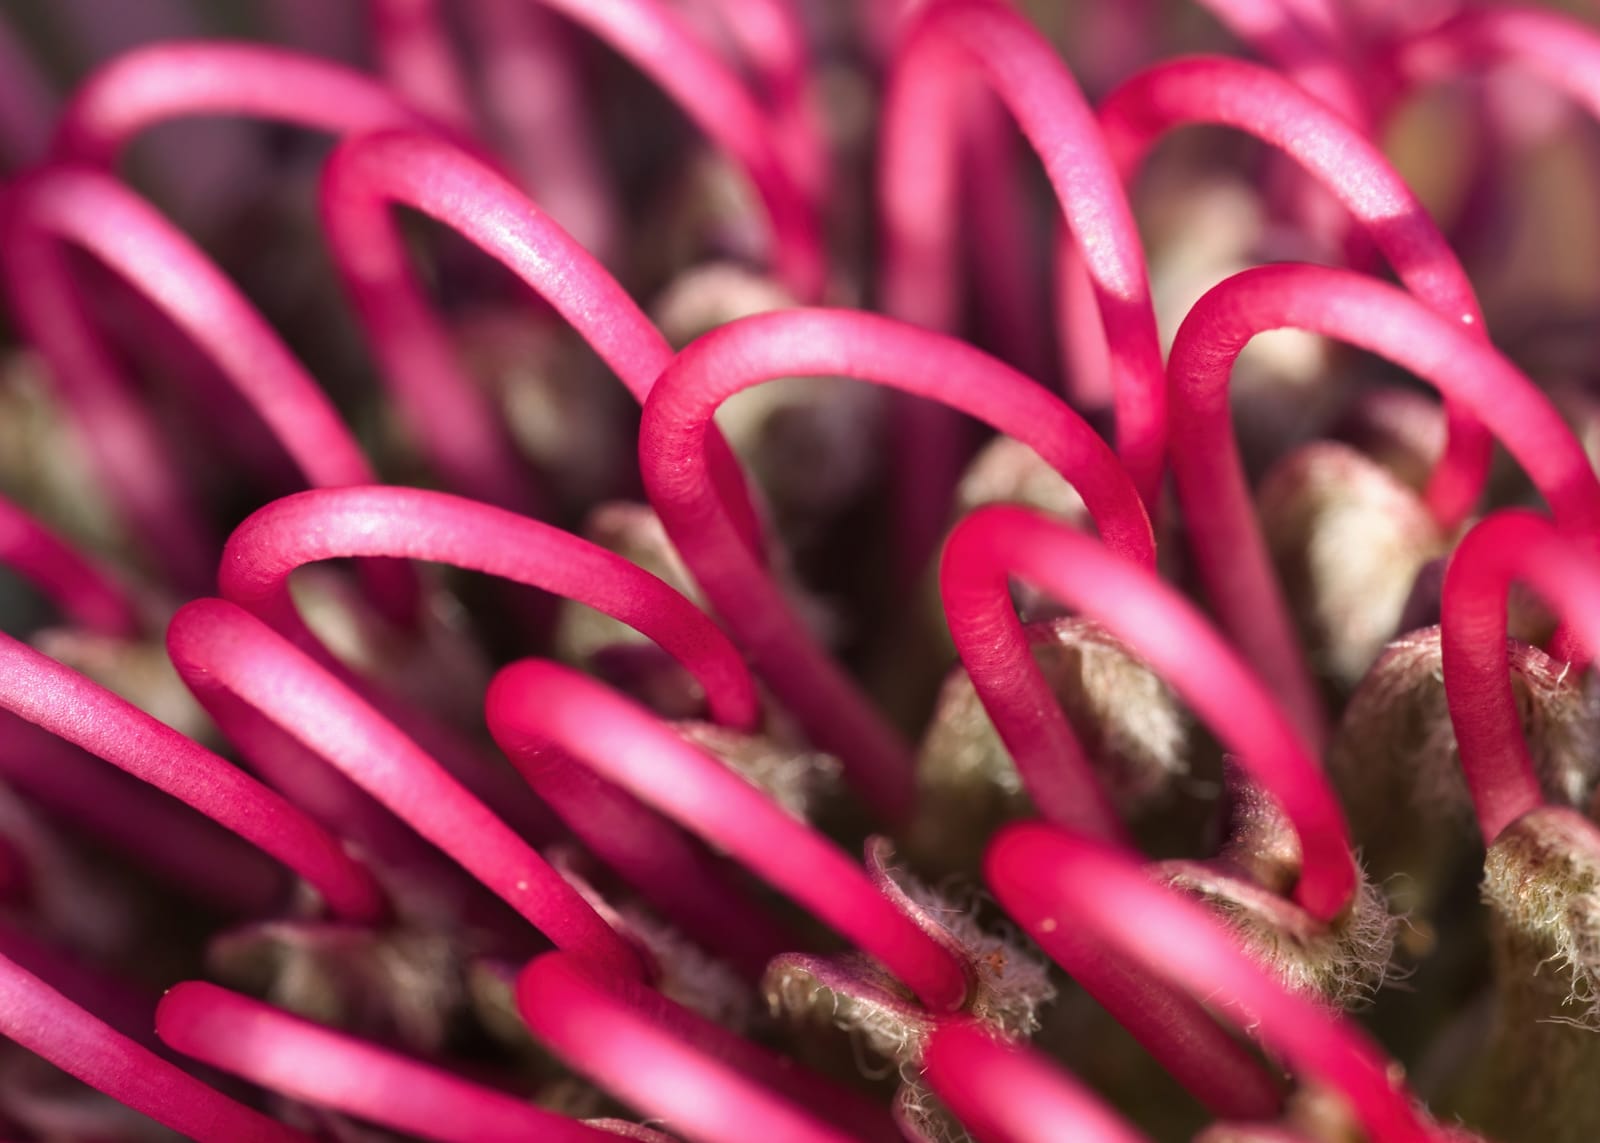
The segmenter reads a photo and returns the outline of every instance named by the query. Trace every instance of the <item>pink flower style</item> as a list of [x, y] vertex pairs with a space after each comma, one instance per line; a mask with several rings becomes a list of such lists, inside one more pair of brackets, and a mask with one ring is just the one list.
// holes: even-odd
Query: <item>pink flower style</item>
[[1600, 1120], [1600, 707], [1588, 669], [1600, 648], [1600, 419], [1590, 336], [1600, 305], [1587, 116], [1600, 116], [1600, 28], [1561, 12], [1450, 0], [1395, 6], [1359, 0], [866, 0], [376, 0], [354, 7], [289, 0], [21, 0], [0, 15], [0, 566], [0, 1138], [23, 1143], [604, 1140], [1315, 1143], [1591, 1143]]

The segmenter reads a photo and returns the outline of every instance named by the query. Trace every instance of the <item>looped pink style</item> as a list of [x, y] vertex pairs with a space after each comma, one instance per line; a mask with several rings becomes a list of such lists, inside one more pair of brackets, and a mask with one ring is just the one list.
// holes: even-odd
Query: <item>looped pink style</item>
[[1147, 506], [1155, 505], [1163, 470], [1167, 414], [1160, 352], [1142, 244], [1123, 188], [1092, 112], [1072, 76], [1045, 38], [1019, 12], [994, 0], [938, 0], [915, 11], [902, 35], [884, 101], [879, 201], [885, 233], [882, 291], [886, 310], [897, 317], [947, 331], [955, 319], [957, 138], [951, 128], [962, 89], [960, 63], [975, 67], [1008, 107], [1044, 164], [1073, 240], [1084, 254], [1111, 354], [1115, 386], [1118, 455]]
[[1023, 1046], [1003, 1042], [975, 1022], [949, 1021], [934, 1028], [924, 1052], [925, 1081], [963, 1124], [983, 1143], [1053, 1143], [1068, 1136], [1076, 1143], [1149, 1143], [1149, 1138], [1129, 1125], [1074, 1080]]
[[1391, 1143], [1433, 1143], [1434, 1138], [1406, 1091], [1391, 1078], [1390, 1063], [1363, 1033], [1311, 999], [1288, 992], [1242, 951], [1221, 924], [1199, 905], [1157, 885], [1135, 861], [1104, 844], [1037, 824], [1008, 826], [992, 844], [985, 861], [986, 878], [1004, 907], [1055, 960], [1072, 972], [1079, 961], [1115, 959], [1134, 962], [1146, 976], [1174, 984], [1240, 1029], [1246, 1029], [1299, 1075], [1340, 1095], [1370, 1138]]
[[880, 316], [835, 310], [796, 310], [758, 315], [725, 324], [686, 347], [658, 381], [645, 407], [640, 433], [640, 461], [650, 502], [705, 595], [761, 675], [815, 743], [841, 758], [855, 786], [879, 814], [894, 820], [906, 813], [912, 793], [911, 765], [905, 745], [832, 659], [818, 646], [740, 536], [707, 467], [706, 442], [716, 409], [730, 397], [774, 378], [842, 375], [939, 401], [1027, 444], [1075, 486], [1088, 507], [1106, 545], [1136, 561], [1153, 567], [1154, 538], [1136, 490], [1107, 447], [1080, 417], [1039, 385], [964, 343]]
[[[117, 360], [83, 313], [60, 246], [78, 246], [117, 274], [178, 327], [257, 414], [311, 486], [373, 483], [373, 469], [329, 400], [264, 319], [198, 247], [141, 198], [104, 173], [55, 166], [23, 181], [7, 196], [5, 274], [13, 306], [34, 343], [40, 348], [100, 465], [108, 491], [123, 498], [136, 526], [161, 551], [171, 543], [186, 565], [195, 560], [207, 570], [184, 575], [188, 582], [207, 585], [214, 547], [187, 501], [173, 458]], [[371, 587], [392, 611], [415, 607], [415, 585], [391, 569], [365, 568]]]
[[53, 146], [54, 158], [110, 166], [137, 135], [166, 121], [193, 116], [239, 116], [280, 121], [335, 134], [359, 134], [391, 127], [428, 127], [431, 121], [401, 101], [390, 89], [356, 70], [311, 56], [269, 46], [218, 41], [162, 42], [130, 50], [109, 62], [82, 83], [61, 114]]
[[172, 1063], [116, 1031], [10, 960], [0, 955], [0, 1033], [114, 1099], [199, 1143], [312, 1143], [310, 1137], [238, 1103], [180, 1070]]
[[1271, 566], [1238, 453], [1227, 397], [1231, 369], [1240, 351], [1257, 333], [1280, 328], [1300, 329], [1355, 345], [1408, 370], [1485, 423], [1526, 471], [1564, 529], [1576, 535], [1600, 536], [1600, 486], [1580, 445], [1546, 397], [1526, 377], [1468, 328], [1442, 318], [1409, 294], [1358, 273], [1305, 265], [1284, 264], [1244, 271], [1218, 285], [1191, 308], [1174, 342], [1168, 363], [1173, 423], [1171, 454], [1176, 487], [1201, 583], [1222, 627], [1315, 743], [1325, 737], [1325, 715]]
[[747, 1143], [749, 1139], [781, 1140], [785, 1143], [893, 1143], [901, 1137], [887, 1117], [846, 1089], [796, 1067], [650, 991], [625, 981], [606, 980], [569, 955], [551, 953], [534, 960], [518, 980], [517, 1006], [536, 1038], [568, 1065], [620, 1099], [701, 1143]]
[[758, 874], [881, 961], [934, 1012], [948, 1012], [963, 1003], [969, 986], [964, 968], [886, 898], [860, 868], [826, 839], [792, 817], [744, 779], [679, 736], [649, 712], [572, 669], [537, 660], [525, 660], [504, 669], [491, 684], [486, 701], [489, 728], [499, 746], [520, 770], [536, 769], [540, 753], [554, 747], [583, 764], [606, 781], [620, 787]]
[[271, 855], [318, 891], [335, 914], [355, 922], [374, 922], [387, 915], [383, 895], [370, 875], [301, 810], [221, 758], [75, 672], [7, 636], [0, 636], [0, 707], [101, 758], [188, 805]]
[[1526, 511], [1504, 511], [1486, 518], [1462, 539], [1445, 574], [1441, 607], [1441, 641], [1445, 689], [1461, 760], [1485, 844], [1491, 846], [1504, 828], [1545, 801], [1526, 742], [1511, 682], [1507, 643], [1507, 602], [1512, 582], [1524, 582], [1557, 611], [1588, 648], [1600, 648], [1600, 568], [1593, 553], [1562, 534], [1547, 519]]
[[156, 1027], [161, 1039], [179, 1052], [281, 1095], [341, 1112], [391, 1130], [442, 1143], [522, 1143], [534, 1139], [556, 1143], [617, 1143], [616, 1136], [497, 1090], [484, 1087], [345, 1034], [318, 1025], [248, 997], [206, 983], [186, 981], [167, 992], [156, 1011]]
[[[499, 424], [499, 418], [462, 366], [449, 336], [423, 296], [389, 207], [401, 204], [450, 227], [506, 267], [559, 313], [642, 403], [673, 355], [664, 337], [602, 265], [501, 175], [446, 140], [415, 132], [385, 132], [349, 141], [332, 154], [322, 176], [321, 213], [332, 256], [354, 301], [395, 398], [436, 465], [468, 494], [514, 510], [529, 505], [528, 474]], [[716, 480], [737, 513], [745, 541], [759, 549], [761, 530], [738, 467], [719, 434], [714, 445]]]
[[[1151, 666], [1208, 725], [1244, 769], [1279, 804], [1299, 835], [1303, 864], [1294, 899], [1319, 920], [1334, 920], [1348, 906], [1358, 878], [1342, 810], [1312, 751], [1267, 690], [1192, 605], [1156, 577], [1072, 529], [1027, 509], [996, 505], [977, 509], [955, 528], [947, 545], [941, 570], [941, 593], [958, 653], [1005, 743], [1027, 779], [1053, 795], [1038, 804], [1042, 816], [1104, 841], [1121, 835], [1072, 731], [1034, 661], [1009, 596], [1008, 577], [1015, 576], [1097, 621]], [[1064, 777], [1062, 759], [1071, 759], [1072, 773]]]
[[[1468, 277], [1423, 205], [1377, 147], [1339, 113], [1276, 72], [1242, 61], [1217, 57], [1196, 57], [1159, 64], [1140, 73], [1109, 95], [1099, 108], [1100, 123], [1123, 178], [1131, 181], [1158, 140], [1181, 125], [1203, 123], [1235, 127], [1280, 149], [1317, 178], [1363, 228], [1412, 292], [1442, 316], [1486, 340], [1482, 313]], [[1487, 482], [1491, 440], [1486, 423], [1447, 400], [1451, 415], [1449, 440], [1425, 494], [1428, 506], [1446, 531], [1459, 525], [1471, 511]]]
[[180, 609], [169, 630], [168, 651], [180, 676], [242, 749], [271, 747], [262, 737], [263, 723], [239, 717], [246, 710], [338, 770], [476, 877], [560, 947], [573, 949], [615, 970], [642, 976], [638, 955], [551, 866], [403, 734], [303, 652], [240, 608], [220, 600], [197, 600]]

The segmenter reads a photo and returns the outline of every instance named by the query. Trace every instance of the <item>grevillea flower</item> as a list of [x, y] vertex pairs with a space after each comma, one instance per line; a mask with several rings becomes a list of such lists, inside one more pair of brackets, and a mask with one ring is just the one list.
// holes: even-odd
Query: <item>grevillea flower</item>
[[[1600, 706], [1590, 666], [1600, 645], [1600, 503], [1592, 356], [1552, 344], [1596, 320], [1594, 182], [1566, 107], [1600, 117], [1600, 31], [1561, 13], [1451, 0], [1124, 0], [373, 0], [349, 7], [294, 0], [15, 0], [0, 10], [0, 1136], [18, 1142], [561, 1140], [1328, 1143], [1587, 1143], [1600, 1136]], [[268, 27], [282, 43], [222, 38]]]

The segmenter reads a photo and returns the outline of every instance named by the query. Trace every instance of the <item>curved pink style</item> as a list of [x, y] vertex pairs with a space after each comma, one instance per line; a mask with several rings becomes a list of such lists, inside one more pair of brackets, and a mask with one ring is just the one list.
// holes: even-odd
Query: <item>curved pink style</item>
[[1107, 546], [1148, 567], [1154, 564], [1153, 535], [1136, 490], [1108, 448], [1078, 415], [1036, 383], [963, 342], [882, 317], [851, 311], [796, 310], [758, 315], [726, 324], [687, 345], [660, 379], [646, 404], [640, 431], [640, 460], [649, 500], [699, 585], [761, 675], [814, 742], [842, 759], [850, 777], [877, 812], [892, 820], [908, 810], [913, 779], [907, 750], [900, 739], [809, 633], [743, 542], [709, 474], [705, 444], [715, 411], [729, 397], [777, 377], [837, 375], [859, 379], [943, 403], [1027, 444], [1078, 488]]
[[265, 851], [318, 890], [334, 913], [357, 922], [377, 921], [386, 915], [385, 900], [370, 874], [343, 851], [339, 843], [297, 808], [226, 761], [75, 672], [7, 636], [0, 636], [0, 707], [84, 749], [183, 802]]
[[[1486, 341], [1481, 310], [1464, 270], [1419, 200], [1377, 147], [1339, 113], [1273, 70], [1242, 61], [1215, 57], [1196, 57], [1159, 64], [1142, 72], [1109, 95], [1099, 108], [1100, 124], [1123, 177], [1130, 181], [1161, 137], [1182, 125], [1200, 123], [1235, 127], [1283, 151], [1316, 177], [1365, 229], [1402, 281], [1440, 315]], [[1445, 530], [1455, 528], [1471, 512], [1487, 481], [1491, 439], [1485, 422], [1447, 400], [1451, 415], [1449, 439], [1426, 492], [1427, 505]], [[1179, 412], [1171, 411], [1174, 424], [1182, 420]]]
[[935, 1013], [958, 1008], [968, 993], [965, 969], [875, 888], [862, 869], [825, 838], [791, 816], [742, 777], [682, 738], [649, 712], [573, 669], [537, 660], [525, 660], [503, 669], [491, 683], [485, 703], [489, 728], [499, 746], [520, 770], [537, 765], [540, 754], [553, 746], [583, 763], [605, 780], [623, 788], [768, 881], [882, 962]]
[[408, 101], [438, 120], [464, 132], [473, 132], [475, 119], [467, 79], [458, 63], [452, 43], [443, 26], [439, 0], [368, 0], [363, 4], [370, 27], [370, 38], [379, 67], [393, 88], [403, 93]]
[[1105, 1106], [1099, 1099], [1058, 1068], [1024, 1046], [1003, 1042], [977, 1022], [949, 1021], [934, 1028], [924, 1052], [925, 1083], [981, 1143], [1054, 1143], [1068, 1137], [1075, 1143], [1149, 1143], [1149, 1139]]
[[734, 646], [705, 614], [667, 584], [625, 559], [558, 528], [483, 504], [430, 490], [377, 486], [312, 491], [288, 496], [259, 509], [239, 525], [228, 541], [219, 573], [220, 593], [308, 650], [321, 648], [299, 617], [289, 591], [289, 576], [304, 564], [336, 558], [366, 556], [431, 561], [496, 576], [584, 604], [635, 628], [676, 658], [703, 687], [713, 720], [738, 730], [754, 729], [762, 714], [754, 681]]
[[295, 1016], [251, 998], [206, 983], [186, 981], [168, 991], [156, 1011], [156, 1029], [162, 1040], [179, 1052], [289, 1098], [327, 1108], [398, 1132], [439, 1143], [523, 1143], [535, 1139], [552, 1143], [617, 1143], [617, 1137], [503, 1092], [471, 1083], [447, 1072]]
[[[182, 482], [152, 418], [145, 412], [115, 356], [97, 335], [76, 300], [77, 292], [59, 246], [72, 245], [94, 256], [158, 309], [200, 350], [260, 418], [311, 486], [370, 484], [377, 479], [363, 452], [327, 397], [262, 316], [200, 249], [145, 201], [107, 174], [56, 166], [23, 181], [9, 194], [6, 224], [7, 278], [15, 311], [48, 362], [98, 458], [108, 490], [117, 495], [151, 481], [176, 489]], [[191, 518], [185, 506], [135, 499], [127, 505], [139, 529], [157, 543]], [[389, 567], [364, 568], [370, 586], [395, 614], [415, 609], [415, 585]], [[183, 538], [182, 548], [204, 548], [208, 566], [214, 550], [206, 537], [196, 534]], [[120, 426], [108, 420], [125, 405], [128, 417]]]
[[985, 861], [986, 878], [1005, 909], [1069, 972], [1080, 958], [1132, 960], [1149, 975], [1180, 988], [1241, 1029], [1247, 1029], [1302, 1077], [1340, 1095], [1370, 1138], [1388, 1143], [1430, 1143], [1434, 1138], [1407, 1092], [1391, 1078], [1391, 1064], [1363, 1033], [1311, 999], [1288, 992], [1245, 954], [1220, 922], [1197, 904], [1155, 883], [1135, 861], [1116, 849], [1039, 824], [1008, 826], [992, 844]]
[[[978, 509], [956, 527], [947, 545], [941, 570], [941, 591], [954, 642], [977, 690], [1020, 769], [1027, 775], [1046, 774], [1065, 757], [1082, 758], [1081, 748], [1034, 661], [1009, 595], [1009, 577], [1016, 576], [1103, 625], [1161, 676], [1204, 721], [1238, 763], [1276, 801], [1296, 829], [1302, 852], [1302, 870], [1293, 896], [1311, 915], [1326, 922], [1339, 916], [1349, 903], [1359, 880], [1340, 803], [1310, 749], [1266, 688], [1195, 608], [1155, 576], [1067, 526], [1024, 508], [996, 505]], [[1053, 817], [1061, 824], [1108, 841], [1114, 831], [1067, 803]], [[1094, 777], [1085, 764], [1073, 784], [1093, 784]]]
[[0, 957], [0, 1033], [116, 1100], [199, 1143], [312, 1143], [311, 1138], [226, 1097], [177, 1068], [174, 1064], [120, 1034], [5, 957]]
[[110, 571], [97, 565], [10, 500], [0, 496], [0, 564], [18, 573], [55, 606], [67, 622], [86, 631], [113, 636], [133, 636], [140, 627], [138, 602]]
[[[322, 174], [321, 213], [332, 255], [360, 314], [396, 400], [438, 468], [474, 497], [512, 508], [527, 502], [527, 473], [488, 402], [461, 365], [451, 338], [425, 301], [390, 206], [407, 206], [454, 230], [509, 269], [562, 316], [642, 403], [673, 354], [661, 333], [599, 262], [497, 172], [445, 140], [413, 132], [387, 132], [348, 141], [331, 156]], [[742, 536], [759, 551], [760, 529], [737, 465], [718, 436], [718, 484], [738, 507]]]
[[197, 600], [179, 610], [168, 631], [168, 653], [184, 681], [242, 749], [258, 738], [262, 723], [240, 720], [239, 704], [337, 769], [496, 893], [558, 946], [579, 951], [614, 970], [641, 975], [639, 957], [541, 856], [387, 720], [298, 648], [239, 607], [221, 600]]
[[1093, 115], [1073, 78], [1046, 39], [1013, 8], [990, 0], [953, 0], [924, 6], [903, 33], [882, 114], [879, 200], [885, 246], [881, 292], [884, 307], [892, 315], [943, 330], [952, 328], [955, 320], [957, 156], [956, 135], [936, 125], [959, 122], [956, 104], [962, 89], [956, 63], [973, 65], [1008, 106], [1045, 166], [1072, 237], [1084, 254], [1113, 358], [1118, 454], [1147, 506], [1155, 503], [1163, 471], [1167, 413], [1161, 358], [1142, 244], [1124, 190]]
[[431, 123], [419, 112], [405, 105], [389, 88], [358, 71], [314, 57], [274, 47], [219, 41], [166, 42], [133, 49], [108, 62], [80, 85], [58, 121], [53, 149], [55, 158], [111, 166], [136, 135], [165, 121], [196, 116], [238, 116], [286, 122], [335, 134], [364, 133], [391, 127], [428, 127]]
[[1527, 745], [1511, 684], [1507, 642], [1507, 602], [1512, 582], [1524, 582], [1555, 608], [1587, 648], [1600, 648], [1600, 570], [1592, 549], [1581, 547], [1542, 517], [1526, 511], [1503, 511], [1487, 518], [1465, 535], [1449, 564], [1444, 581], [1441, 608], [1441, 636], [1445, 689], [1463, 768], [1486, 846], [1492, 845], [1504, 828], [1545, 801]]
[[517, 981], [517, 1005], [534, 1036], [569, 1066], [624, 1102], [696, 1143], [747, 1143], [752, 1139], [782, 1143], [891, 1143], [901, 1138], [886, 1115], [845, 1088], [809, 1073], [702, 1018], [653, 991], [626, 981], [605, 980], [570, 955], [548, 954], [533, 961]]
[[1238, 352], [1259, 332], [1281, 328], [1300, 329], [1342, 341], [1388, 359], [1432, 385], [1456, 405], [1494, 428], [1495, 436], [1524, 468], [1564, 529], [1578, 535], [1600, 536], [1600, 487], [1580, 445], [1546, 397], [1474, 331], [1439, 316], [1412, 295], [1365, 276], [1346, 271], [1286, 263], [1245, 271], [1218, 285], [1193, 307], [1176, 336], [1169, 360], [1173, 425], [1171, 456], [1176, 486], [1201, 582], [1223, 628], [1308, 734], [1321, 742], [1325, 716], [1267, 554], [1236, 445], [1228, 402], [1229, 377]]
[[1371, 117], [1368, 98], [1364, 95], [1340, 8], [1323, 0], [1199, 0], [1201, 5], [1257, 54], [1358, 127], [1364, 127]]

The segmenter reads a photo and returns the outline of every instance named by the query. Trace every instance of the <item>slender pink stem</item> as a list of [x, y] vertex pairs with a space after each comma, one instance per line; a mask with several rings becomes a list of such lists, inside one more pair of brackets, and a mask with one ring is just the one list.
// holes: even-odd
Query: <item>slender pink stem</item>
[[183, 802], [270, 854], [318, 890], [335, 913], [355, 921], [372, 921], [385, 916], [385, 901], [370, 875], [344, 852], [337, 841], [291, 804], [206, 749], [75, 672], [7, 636], [0, 636], [0, 707], [84, 749]]
[[880, 158], [880, 210], [886, 245], [880, 289], [887, 312], [942, 331], [954, 328], [957, 261], [954, 234], [956, 202], [956, 101], [961, 93], [959, 63], [976, 68], [1010, 109], [1046, 167], [1071, 235], [1082, 251], [1095, 287], [1115, 374], [1118, 453], [1147, 505], [1155, 503], [1163, 471], [1166, 432], [1165, 387], [1143, 251], [1132, 212], [1093, 115], [1075, 81], [1044, 37], [1018, 12], [993, 0], [951, 0], [924, 6], [905, 30], [885, 97]]
[[533, 198], [580, 244], [603, 262], [613, 264], [622, 243], [622, 205], [594, 126], [570, 29], [560, 19], [525, 0], [471, 0], [464, 11], [475, 45], [486, 113], [501, 155]]
[[[1033, 658], [1008, 593], [1012, 574], [1095, 619], [1150, 665], [1204, 721], [1245, 770], [1281, 807], [1301, 839], [1302, 867], [1294, 898], [1310, 913], [1323, 922], [1337, 918], [1350, 902], [1358, 877], [1340, 804], [1311, 750], [1265, 687], [1193, 606], [1153, 575], [1067, 526], [1019, 507], [991, 506], [977, 510], [956, 527], [947, 545], [940, 579], [944, 603], [958, 652], [1005, 742], [1024, 773], [1045, 772], [1063, 756], [1083, 755], [1074, 740], [1068, 753], [1056, 748], [1074, 737]], [[1105, 840], [1111, 832], [1102, 819], [1085, 822], [1082, 808], [1069, 806], [1055, 816], [1063, 824]], [[1095, 778], [1086, 770], [1075, 778], [1076, 785], [1091, 786]]]
[[[507, 267], [557, 311], [642, 402], [673, 355], [663, 336], [600, 263], [494, 170], [438, 137], [397, 131], [351, 140], [335, 152], [324, 170], [321, 208], [330, 249], [365, 325], [397, 402], [443, 472], [474, 497], [512, 508], [526, 500], [526, 473], [490, 405], [463, 369], [450, 338], [424, 300], [389, 205], [412, 208], [453, 229]], [[718, 482], [739, 506], [742, 535], [759, 551], [761, 530], [732, 453], [719, 441]]]
[[573, 956], [549, 953], [533, 961], [517, 982], [517, 1004], [535, 1037], [570, 1066], [619, 1099], [698, 1143], [747, 1143], [751, 1138], [786, 1143], [887, 1143], [900, 1137], [886, 1116], [858, 1096], [740, 1038], [651, 991], [624, 981], [603, 980]]
[[[91, 384], [132, 396], [134, 387], [74, 303], [75, 290], [67, 264], [50, 245], [72, 245], [93, 255], [176, 325], [256, 413], [311, 486], [370, 484], [377, 479], [354, 437], [323, 392], [266, 321], [206, 255], [154, 209], [108, 174], [56, 166], [13, 187], [6, 231], [9, 253], [17, 262], [10, 274], [11, 291], [35, 342], [56, 369], [69, 396], [88, 387], [91, 379], [64, 377], [75, 363], [96, 363], [102, 371]], [[161, 481], [177, 486], [182, 478], [160, 441], [158, 428], [147, 415], [124, 428], [150, 437], [127, 452], [109, 448], [105, 455], [116, 467], [104, 474], [110, 488], [123, 488], [149, 477], [134, 466], [152, 455], [170, 470]], [[377, 565], [364, 568], [369, 586], [391, 614], [415, 614], [416, 584], [394, 568]], [[92, 391], [74, 404], [94, 399]]]
[[311, 1143], [310, 1138], [228, 1098], [178, 1069], [171, 1063], [120, 1034], [6, 958], [0, 956], [0, 1033], [120, 1102], [199, 1143]]
[[48, 145], [50, 126], [57, 115], [57, 99], [46, 79], [39, 71], [30, 53], [17, 39], [9, 24], [0, 21], [0, 155], [6, 167], [19, 168], [38, 160]]
[[1039, 824], [1008, 826], [993, 843], [985, 860], [986, 877], [1005, 909], [1053, 956], [1072, 972], [1073, 962], [1085, 958], [1085, 941], [1093, 941], [1093, 959], [1134, 961], [1148, 976], [1179, 987], [1242, 1030], [1247, 1029], [1302, 1077], [1341, 1095], [1370, 1138], [1392, 1143], [1428, 1143], [1433, 1138], [1407, 1092], [1394, 1081], [1390, 1063], [1364, 1034], [1310, 998], [1288, 992], [1239, 947], [1234, 937], [1202, 906], [1156, 884], [1136, 862], [1116, 849]]
[[1486, 518], [1463, 538], [1447, 569], [1442, 593], [1441, 634], [1445, 687], [1463, 768], [1486, 846], [1492, 844], [1506, 826], [1545, 801], [1525, 739], [1511, 683], [1507, 641], [1507, 602], [1512, 582], [1525, 582], [1559, 613], [1589, 647], [1600, 647], [1600, 572], [1593, 553], [1560, 533], [1543, 517], [1524, 511], [1505, 511]]
[[1039, 1055], [1019, 1045], [1003, 1042], [977, 1022], [949, 1021], [934, 1028], [924, 1052], [925, 1081], [980, 1143], [1053, 1143], [1069, 1136], [1076, 1143], [1149, 1143], [1149, 1139], [1105, 1106], [1097, 1097]]
[[156, 1026], [161, 1039], [178, 1051], [269, 1090], [435, 1143], [523, 1143], [535, 1139], [558, 1143], [616, 1143], [616, 1136], [541, 1108], [521, 1098], [481, 1086], [348, 1035], [318, 1025], [248, 997], [206, 983], [185, 982], [168, 991], [156, 1011]]
[[[1204, 123], [1237, 128], [1285, 152], [1313, 174], [1366, 230], [1403, 282], [1442, 316], [1486, 341], [1481, 310], [1463, 268], [1415, 195], [1374, 144], [1340, 114], [1271, 69], [1216, 56], [1175, 60], [1147, 69], [1112, 93], [1100, 106], [1100, 124], [1123, 177], [1131, 182], [1153, 146], [1167, 133], [1184, 124]], [[1460, 524], [1472, 510], [1487, 480], [1491, 440], [1488, 425], [1447, 401], [1451, 417], [1448, 443], [1425, 494], [1430, 509], [1447, 532]], [[1182, 419], [1172, 411], [1174, 425]]]
[[615, 971], [642, 975], [638, 955], [531, 846], [518, 836], [404, 734], [316, 662], [243, 609], [221, 600], [196, 600], [178, 611], [168, 632], [168, 651], [180, 676], [207, 708], [220, 716], [230, 737], [241, 726], [216, 699], [233, 698], [339, 771], [476, 877], [560, 947], [581, 951]]
[[367, 0], [365, 5], [371, 27], [371, 39], [382, 74], [413, 106], [465, 133], [473, 132], [475, 116], [468, 84], [443, 21], [439, 0]]
[[1578, 535], [1600, 535], [1600, 487], [1580, 445], [1539, 390], [1474, 331], [1437, 315], [1409, 294], [1365, 276], [1339, 270], [1299, 265], [1278, 265], [1246, 271], [1220, 284], [1194, 306], [1176, 337], [1169, 362], [1173, 420], [1172, 458], [1177, 488], [1201, 580], [1220, 623], [1306, 731], [1320, 735], [1323, 724], [1320, 704], [1266, 551], [1234, 439], [1226, 394], [1232, 365], [1245, 344], [1259, 332], [1294, 327], [1342, 341], [1385, 358], [1415, 374], [1486, 425], [1526, 471], [1564, 529]]
[[709, 480], [705, 441], [716, 410], [729, 397], [777, 377], [834, 375], [854, 378], [939, 401], [1031, 446], [1075, 486], [1085, 500], [1107, 545], [1144, 565], [1153, 565], [1153, 537], [1136, 490], [1105, 444], [1076, 414], [1041, 386], [964, 343], [882, 317], [851, 311], [798, 310], [758, 315], [724, 325], [687, 346], [660, 379], [646, 404], [640, 434], [641, 465], [649, 499], [700, 586], [756, 668], [814, 742], [840, 757], [857, 787], [879, 813], [891, 819], [904, 815], [912, 794], [912, 770], [904, 743], [815, 641], [741, 539], [715, 485]]
[[318, 646], [299, 618], [289, 591], [289, 577], [298, 567], [321, 560], [365, 556], [432, 561], [503, 578], [587, 605], [640, 631], [678, 660], [703, 687], [713, 720], [746, 731], [759, 724], [761, 713], [753, 679], [735, 648], [707, 616], [672, 588], [623, 558], [557, 528], [483, 504], [428, 490], [387, 487], [316, 490], [283, 498], [251, 514], [229, 538], [219, 576], [222, 594], [307, 649]]
[[391, 127], [428, 127], [429, 121], [382, 84], [350, 68], [279, 48], [214, 41], [165, 42], [131, 50], [103, 66], [80, 86], [58, 122], [54, 146], [55, 157], [111, 167], [131, 140], [147, 129], [174, 119], [201, 116], [241, 116], [285, 122], [336, 134], [363, 133]]
[[183, 806], [148, 784], [108, 766], [29, 723], [0, 715], [0, 780], [35, 804], [114, 849], [206, 905], [231, 915], [262, 916], [281, 908], [289, 888], [280, 865], [215, 822]]
[[126, 586], [109, 570], [102, 568], [6, 498], [0, 497], [0, 563], [19, 574], [44, 595], [68, 622], [87, 631], [114, 636], [131, 636], [140, 629], [139, 606]]
[[969, 987], [964, 968], [876, 889], [863, 870], [826, 839], [795, 819], [740, 776], [680, 737], [649, 712], [572, 669], [539, 660], [524, 660], [503, 670], [491, 684], [486, 701], [488, 724], [499, 746], [520, 769], [536, 762], [541, 752], [555, 746], [689, 830], [786, 893], [879, 960], [937, 1013], [953, 1009], [964, 1001]]

